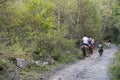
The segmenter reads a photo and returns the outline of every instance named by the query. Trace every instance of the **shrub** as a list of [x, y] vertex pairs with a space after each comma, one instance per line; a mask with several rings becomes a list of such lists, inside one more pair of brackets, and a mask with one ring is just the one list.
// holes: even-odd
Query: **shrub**
[[120, 80], [120, 52], [117, 52], [117, 53], [114, 59], [113, 63], [110, 67], [110, 74], [111, 80]]

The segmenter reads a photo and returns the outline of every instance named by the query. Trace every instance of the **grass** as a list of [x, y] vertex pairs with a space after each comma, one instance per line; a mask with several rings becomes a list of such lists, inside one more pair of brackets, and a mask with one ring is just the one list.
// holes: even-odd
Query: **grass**
[[118, 52], [117, 52], [115, 57], [114, 58], [112, 64], [111, 64], [109, 69], [110, 75], [110, 79], [113, 80], [120, 80], [120, 51]]
[[[43, 77], [48, 74], [50, 73], [55, 69], [64, 65], [75, 61], [76, 60], [81, 58], [81, 52], [78, 48], [78, 53], [76, 50], [76, 53], [72, 53], [70, 54], [71, 53], [66, 54], [64, 53], [63, 55], [59, 56], [59, 60], [55, 61], [55, 63], [51, 65], [37, 66], [39, 65], [31, 65], [28, 67], [24, 69], [21, 69], [16, 66], [16, 65], [9, 61], [8, 57], [12, 56], [10, 55], [6, 55], [6, 52], [4, 55], [4, 53], [0, 55], [0, 64], [4, 67], [4, 71], [0, 73], [0, 80], [38, 80], [42, 77]], [[10, 71], [11, 70], [13, 71]]]

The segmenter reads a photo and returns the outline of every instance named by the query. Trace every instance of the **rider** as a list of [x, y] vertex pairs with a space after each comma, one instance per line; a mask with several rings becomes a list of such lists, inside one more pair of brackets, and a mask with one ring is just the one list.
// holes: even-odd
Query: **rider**
[[93, 36], [92, 39], [91, 43], [93, 48], [95, 48], [94, 40]]
[[89, 35], [88, 40], [88, 44], [92, 45], [92, 39]]
[[84, 37], [82, 39], [82, 43], [81, 48], [83, 52], [83, 57], [87, 57], [86, 50], [87, 49], [88, 49], [87, 45], [88, 47], [88, 38], [85, 34]]
[[87, 45], [88, 47], [88, 38], [85, 34], [84, 37], [82, 39], [82, 45]]

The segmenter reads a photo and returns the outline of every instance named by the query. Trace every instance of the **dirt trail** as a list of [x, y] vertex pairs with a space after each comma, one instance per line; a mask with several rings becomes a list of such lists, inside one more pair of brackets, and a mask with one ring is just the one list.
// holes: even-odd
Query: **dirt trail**
[[55, 74], [49, 77], [50, 78], [46, 80], [109, 80], [108, 71], [108, 67], [109, 63], [112, 59], [114, 55], [114, 53], [118, 50], [116, 46], [114, 45], [111, 46], [113, 47], [109, 49], [105, 49], [103, 54], [100, 58], [98, 53], [96, 50], [94, 53], [92, 56], [92, 57], [84, 59], [86, 60], [81, 60], [75, 63], [65, 67], [64, 68], [60, 70], [55, 72]]

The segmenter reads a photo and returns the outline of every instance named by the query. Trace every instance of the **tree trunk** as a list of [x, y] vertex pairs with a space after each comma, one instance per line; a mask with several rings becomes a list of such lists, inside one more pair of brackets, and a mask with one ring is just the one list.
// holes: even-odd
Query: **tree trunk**
[[61, 13], [60, 8], [60, 4], [59, 0], [57, 0], [57, 16], [58, 14], [57, 19], [57, 26], [58, 32], [60, 30], [60, 26], [61, 22], [60, 21]]

